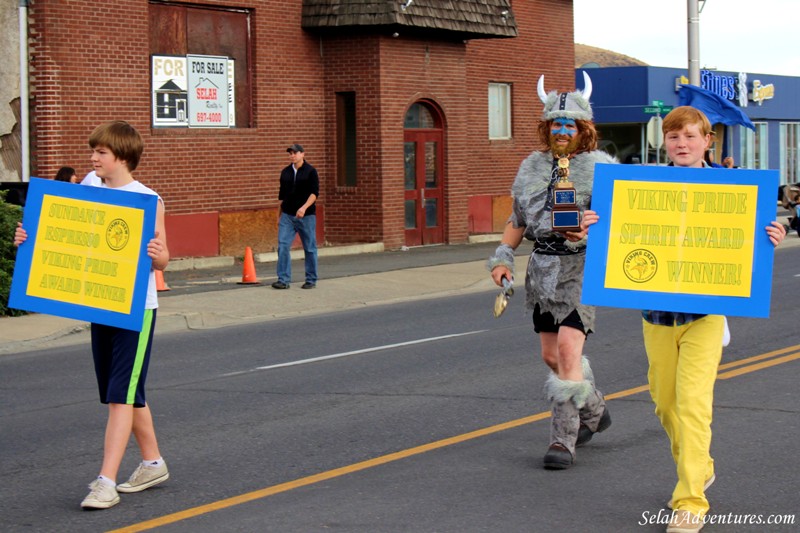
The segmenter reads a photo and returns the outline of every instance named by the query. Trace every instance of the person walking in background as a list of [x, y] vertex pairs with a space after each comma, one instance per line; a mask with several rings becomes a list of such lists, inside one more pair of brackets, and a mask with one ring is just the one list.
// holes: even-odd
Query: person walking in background
[[299, 144], [293, 144], [286, 150], [292, 163], [282, 170], [280, 177], [279, 200], [282, 200], [278, 231], [278, 244], [277, 281], [271, 285], [276, 289], [289, 289], [292, 280], [291, 267], [291, 245], [298, 233], [304, 250], [305, 268], [305, 282], [302, 286], [303, 289], [314, 289], [318, 280], [317, 267], [316, 216], [316, 203], [319, 193], [319, 178], [316, 169], [306, 161], [303, 147]]
[[[89, 144], [92, 149], [91, 160], [96, 173], [85, 178], [80, 186], [104, 187], [122, 191], [154, 195], [158, 197], [154, 237], [148, 240], [147, 253], [152, 261], [145, 302], [145, 311], [141, 332], [95, 323], [91, 323], [91, 345], [101, 404], [108, 404], [108, 416], [105, 434], [103, 459], [99, 475], [89, 486], [90, 492], [81, 503], [83, 509], [107, 509], [119, 503], [119, 492], [128, 493], [139, 492], [167, 480], [169, 474], [157, 442], [152, 415], [145, 397], [145, 388], [158, 304], [154, 269], [165, 270], [170, 259], [166, 237], [163, 200], [155, 192], [134, 179], [132, 172], [137, 168], [143, 148], [142, 138], [131, 125], [123, 121], [113, 121], [98, 126], [89, 137]], [[125, 483], [116, 485], [117, 474], [132, 432], [141, 451], [142, 461]], [[20, 223], [15, 232], [14, 242], [15, 246], [23, 246], [28, 237], [25, 230]]]
[[711, 129], [709, 147], [707, 148], [703, 159], [707, 165], [713, 168], [737, 168], [734, 164], [734, 160], [732, 156], [723, 157], [722, 164], [716, 163], [715, 150], [712, 145], [715, 143], [715, 132]]
[[62, 166], [58, 171], [55, 177], [55, 181], [61, 181], [73, 183], [78, 183], [78, 178], [75, 169], [71, 167], [67, 166]]
[[715, 162], [715, 158], [713, 150], [710, 149], [705, 151], [703, 159], [708, 166], [712, 168], [726, 168], [720, 164]]
[[617, 163], [613, 157], [597, 149], [597, 137], [590, 103], [591, 81], [585, 73], [585, 91], [545, 94], [542, 76], [539, 81], [539, 95], [544, 105], [544, 113], [537, 132], [546, 150], [533, 152], [521, 164], [512, 188], [513, 211], [505, 227], [500, 245], [487, 263], [495, 284], [502, 286], [504, 278], [511, 282], [514, 270], [514, 251], [525, 237], [534, 242], [525, 280], [527, 308], [532, 311], [534, 331], [540, 334], [542, 358], [552, 371], [545, 386], [545, 393], [552, 409], [550, 445], [543, 459], [545, 469], [566, 469], [574, 464], [576, 447], [584, 444], [612, 423], [602, 394], [596, 389], [593, 374], [583, 350], [587, 335], [595, 329], [595, 308], [581, 303], [581, 290], [584, 272], [587, 233], [577, 229], [562, 231], [553, 228], [554, 201], [559, 182], [563, 181], [574, 187], [575, 211], [588, 208], [591, 198], [595, 163]]
[[704, 160], [710, 167], [715, 168], [735, 168], [734, 161], [733, 157], [729, 156], [725, 157], [721, 165], [715, 162], [715, 158], [713, 149], [710, 149], [705, 152]]

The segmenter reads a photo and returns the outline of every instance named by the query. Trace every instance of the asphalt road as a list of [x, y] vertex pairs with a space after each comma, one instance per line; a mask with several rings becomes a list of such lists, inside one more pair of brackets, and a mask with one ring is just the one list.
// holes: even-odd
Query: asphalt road
[[[107, 511], [83, 512], [78, 506], [100, 462], [105, 413], [96, 396], [91, 359], [85, 345], [6, 356], [0, 359], [0, 530], [33, 531], [294, 532], [552, 532], [663, 531], [663, 507], [676, 480], [667, 441], [651, 409], [638, 313], [633, 310], [600, 308], [597, 331], [586, 346], [599, 384], [608, 397], [614, 425], [578, 452], [577, 466], [564, 472], [545, 471], [540, 467], [548, 436], [547, 406], [540, 394], [546, 373], [531, 326], [516, 299], [501, 319], [490, 318], [494, 291], [256, 324], [159, 335], [148, 382], [161, 448], [172, 472], [169, 482], [139, 494], [123, 495], [121, 504]], [[709, 491], [713, 514], [733, 520], [766, 520], [773, 514], [795, 525], [708, 525], [705, 531], [798, 531], [796, 442], [800, 433], [796, 387], [800, 373], [800, 337], [796, 326], [800, 248], [776, 253], [772, 315], [768, 320], [730, 318], [733, 340], [725, 352], [716, 391], [713, 451], [719, 479]], [[137, 459], [133, 444], [122, 465], [121, 478], [135, 467]]]

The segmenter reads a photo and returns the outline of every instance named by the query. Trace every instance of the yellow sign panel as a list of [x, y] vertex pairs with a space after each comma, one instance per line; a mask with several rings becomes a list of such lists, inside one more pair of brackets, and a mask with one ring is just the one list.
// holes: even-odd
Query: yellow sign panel
[[605, 288], [703, 295], [750, 297], [758, 186], [752, 185], [735, 185], [614, 180]]
[[144, 210], [93, 202], [45, 194], [42, 199], [42, 206], [36, 238], [36, 253], [31, 262], [27, 291], [28, 295], [122, 313], [130, 314], [144, 224]]

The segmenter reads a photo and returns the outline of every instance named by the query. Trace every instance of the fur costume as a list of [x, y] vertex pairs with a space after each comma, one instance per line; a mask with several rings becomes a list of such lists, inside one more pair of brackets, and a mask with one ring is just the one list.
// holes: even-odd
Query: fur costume
[[[533, 253], [529, 260], [526, 279], [526, 307], [532, 311], [538, 303], [542, 312], [550, 312], [559, 323], [573, 310], [577, 310], [587, 331], [594, 330], [595, 307], [583, 305], [580, 301], [585, 254], [581, 253], [570, 255], [546, 255]], [[513, 211], [510, 221], [515, 227], [525, 227], [525, 237], [530, 240], [543, 239], [560, 235], [552, 230], [550, 215], [551, 211], [545, 210], [545, 204], [550, 194], [548, 190], [553, 163], [551, 152], [533, 152], [522, 162], [512, 188], [514, 200]], [[570, 178], [576, 190], [578, 207], [583, 210], [589, 208], [595, 163], [615, 163], [616, 159], [601, 151], [576, 154], [570, 161]], [[585, 247], [585, 242], [571, 243], [567, 242], [567, 246], [574, 248]]]
[[561, 380], [553, 372], [548, 378], [544, 387], [544, 392], [545, 396], [548, 401], [565, 401], [571, 398], [576, 407], [580, 409], [594, 403], [592, 396], [595, 391], [594, 375], [587, 357], [583, 356], [581, 361], [584, 380], [580, 382]]
[[[617, 163], [616, 159], [601, 151], [560, 154], [561, 158], [568, 158], [568, 164], [560, 169], [552, 151], [532, 152], [521, 164], [512, 187], [513, 211], [509, 219], [515, 241], [522, 235], [535, 243], [526, 272], [526, 307], [533, 311], [538, 304], [541, 314], [550, 313], [557, 324], [562, 322], [576, 309], [586, 334], [594, 330], [595, 308], [580, 303], [584, 273], [586, 237], [576, 242], [566, 240], [564, 235], [552, 229], [552, 198], [556, 182], [566, 176], [576, 191], [575, 203], [581, 211], [590, 209], [595, 163]], [[553, 372], [545, 384], [545, 393], [552, 406], [550, 447], [544, 457], [544, 468], [559, 469], [569, 468], [574, 462], [576, 446], [588, 442], [594, 434], [607, 428], [611, 423], [602, 394], [595, 388], [593, 372], [584, 356], [582, 362], [583, 377], [581, 381], [562, 380]], [[539, 79], [538, 92], [544, 106], [543, 117], [545, 121], [562, 121], [540, 124], [540, 136], [545, 136], [544, 127], [550, 128], [550, 136], [541, 140], [555, 149], [580, 150], [578, 121], [592, 121], [592, 112], [589, 100], [592, 88], [588, 75], [584, 73], [586, 89], [567, 93], [544, 93], [544, 76]], [[490, 271], [501, 265], [514, 272], [514, 251], [511, 245], [502, 242], [486, 265]], [[584, 146], [593, 146], [595, 137], [592, 131]]]

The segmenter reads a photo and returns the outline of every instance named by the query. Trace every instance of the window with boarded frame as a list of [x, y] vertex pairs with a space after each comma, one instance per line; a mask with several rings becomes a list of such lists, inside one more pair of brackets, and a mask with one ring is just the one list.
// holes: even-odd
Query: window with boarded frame
[[252, 127], [251, 90], [250, 65], [251, 61], [250, 30], [251, 10], [181, 4], [157, 1], [150, 1], [149, 6], [149, 47], [151, 55], [163, 55], [184, 56], [188, 54], [222, 56], [226, 56], [234, 60], [234, 68], [235, 121], [236, 127]]

